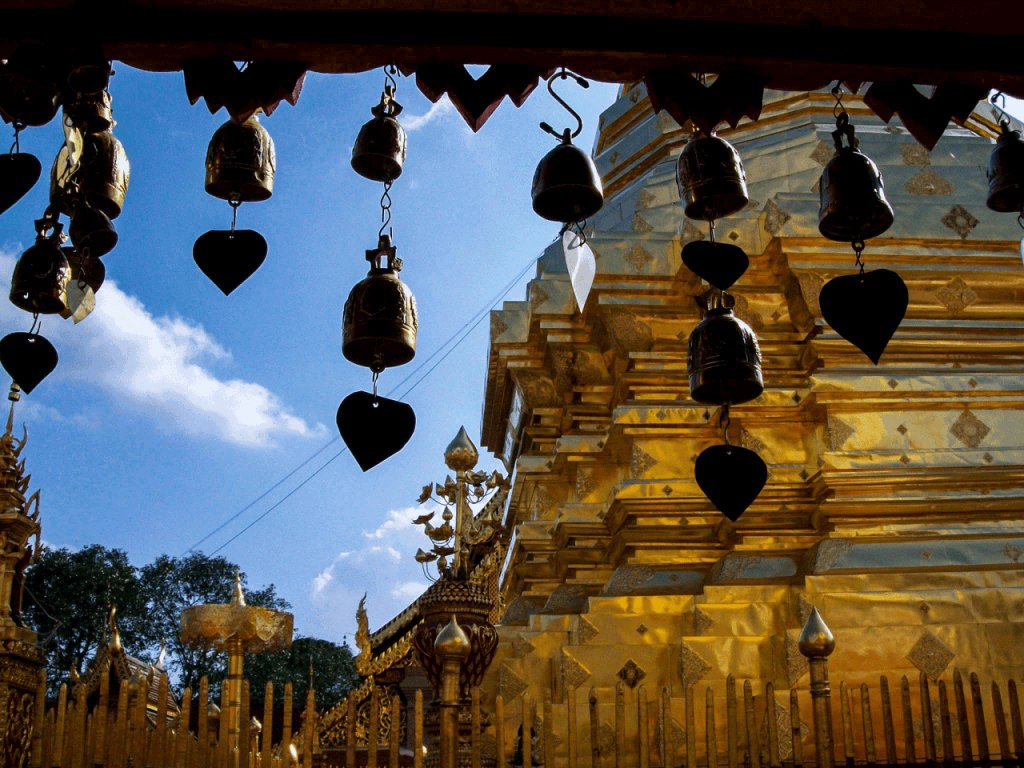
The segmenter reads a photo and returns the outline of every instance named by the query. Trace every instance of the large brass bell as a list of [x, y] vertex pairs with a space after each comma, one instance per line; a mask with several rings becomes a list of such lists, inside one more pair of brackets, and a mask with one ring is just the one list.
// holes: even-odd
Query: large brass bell
[[394, 98], [394, 86], [388, 85], [381, 96], [381, 102], [370, 110], [375, 117], [361, 127], [352, 151], [351, 165], [356, 172], [365, 178], [378, 182], [391, 183], [401, 175], [406, 154], [407, 136], [405, 131], [396, 119], [403, 109]]
[[0, 69], [0, 111], [9, 121], [30, 126], [43, 126], [56, 115], [61, 99], [60, 89], [51, 77], [45, 52], [37, 48], [24, 48], [14, 53]]
[[114, 125], [112, 115], [110, 94], [106, 91], [92, 94], [77, 94], [65, 103], [64, 111], [67, 119], [73, 125], [85, 133], [97, 133], [112, 129]]
[[74, 213], [78, 195], [84, 195], [88, 205], [101, 211], [111, 219], [115, 219], [121, 212], [130, 179], [130, 168], [123, 144], [108, 130], [103, 132], [80, 134], [83, 147], [79, 165], [69, 167], [69, 153], [67, 143], [59, 151], [51, 170], [50, 202], [60, 212], [70, 216]]
[[68, 86], [70, 91], [77, 94], [94, 95], [101, 93], [107, 89], [110, 77], [113, 73], [110, 61], [105, 58], [100, 50], [93, 50], [78, 53], [74, 58], [67, 79]]
[[37, 238], [35, 243], [22, 254], [15, 266], [12, 278], [10, 301], [16, 306], [30, 313], [57, 314], [65, 309], [66, 288], [71, 275], [70, 266], [60, 246], [62, 225], [54, 219], [45, 218], [36, 221]]
[[259, 122], [254, 113], [250, 118], [240, 124], [229, 120], [218, 128], [210, 141], [206, 158], [205, 188], [207, 193], [221, 199], [240, 202], [259, 202], [270, 198], [273, 191], [276, 158], [274, 143], [268, 131]]
[[748, 204], [749, 200], [744, 169], [739, 154], [730, 143], [714, 135], [702, 135], [696, 132], [680, 153], [677, 165], [677, 184], [685, 215], [689, 218], [697, 220], [714, 220], [736, 213]]
[[[892, 225], [894, 220], [893, 211], [885, 196], [883, 179], [876, 164], [858, 149], [853, 127], [845, 110], [839, 115], [836, 131], [832, 132], [836, 153], [825, 167], [820, 183], [819, 230], [824, 237], [834, 240], [847, 242], [860, 241], [880, 235]], [[843, 146], [841, 138], [845, 135], [849, 146]]]
[[[396, 249], [391, 243], [390, 236], [381, 234], [377, 248], [365, 252], [371, 268], [366, 278], [355, 285], [349, 295], [343, 311], [343, 355], [352, 362], [367, 367], [377, 373], [388, 367], [400, 366], [412, 360], [415, 355], [417, 327], [418, 323], [416, 302], [412, 291], [398, 277], [403, 263], [395, 255]], [[386, 264], [382, 265], [381, 260], [386, 257]]]
[[1000, 213], [1021, 212], [1024, 207], [1024, 145], [1020, 132], [1011, 130], [1008, 120], [1000, 123], [1002, 130], [990, 158], [987, 176], [989, 183], [989, 191], [986, 203], [989, 209]]
[[761, 354], [755, 334], [749, 326], [733, 314], [734, 297], [713, 289], [697, 299], [703, 318], [688, 338], [687, 365], [691, 398], [698, 402], [717, 405], [738, 404], [753, 400], [761, 394], [764, 388], [761, 365]]
[[537, 166], [532, 182], [532, 203], [534, 212], [546, 220], [565, 223], [577, 222], [591, 217], [601, 209], [604, 200], [602, 183], [594, 162], [586, 152], [572, 144], [567, 128], [560, 144], [546, 154]]
[[101, 257], [112, 251], [118, 241], [118, 235], [109, 217], [100, 210], [89, 206], [84, 203], [76, 207], [71, 219], [69, 234], [75, 248], [93, 258]]

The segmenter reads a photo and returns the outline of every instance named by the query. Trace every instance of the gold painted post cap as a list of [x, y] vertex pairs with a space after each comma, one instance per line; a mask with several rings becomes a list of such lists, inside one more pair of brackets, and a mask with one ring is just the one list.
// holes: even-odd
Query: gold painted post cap
[[451, 470], [471, 470], [476, 464], [479, 458], [478, 451], [463, 426], [445, 450], [445, 463]]
[[438, 635], [434, 643], [435, 654], [440, 657], [451, 656], [466, 658], [470, 652], [470, 642], [468, 637], [459, 625], [454, 613], [449, 622]]
[[245, 606], [246, 604], [240, 580], [240, 571], [236, 568], [235, 582], [232, 597], [230, 603], [234, 605], [238, 605]]
[[835, 646], [834, 636], [822, 619], [816, 608], [813, 608], [804, 626], [798, 640], [798, 646], [801, 653], [808, 658], [820, 657], [826, 657], [831, 654]]

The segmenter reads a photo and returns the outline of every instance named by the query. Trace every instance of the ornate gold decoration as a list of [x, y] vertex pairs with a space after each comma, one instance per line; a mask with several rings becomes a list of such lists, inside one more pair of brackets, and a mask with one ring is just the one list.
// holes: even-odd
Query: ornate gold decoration
[[689, 219], [685, 219], [680, 230], [681, 241], [681, 245], [685, 245], [690, 242], [699, 241], [705, 239], [705, 233], [696, 227]]
[[761, 455], [765, 452], [767, 448], [766, 444], [746, 429], [741, 429], [741, 443], [742, 447], [749, 449]]
[[1019, 562], [1021, 556], [1024, 555], [1024, 551], [1008, 542], [1002, 551], [1003, 556], [1015, 562]]
[[501, 320], [500, 312], [494, 311], [491, 313], [490, 324], [490, 335], [492, 341], [498, 338], [508, 330], [509, 326]]
[[896, 431], [901, 435], [906, 435], [908, 431], [908, 429], [904, 424], [900, 424], [897, 428]]
[[577, 644], [582, 645], [586, 644], [600, 633], [595, 626], [584, 616], [579, 616], [577, 631]]
[[958, 204], [953, 206], [947, 214], [941, 220], [944, 225], [955, 232], [963, 239], [967, 238], [979, 222], [963, 205]]
[[950, 428], [949, 432], [968, 447], [976, 449], [989, 433], [990, 429], [987, 425], [974, 415], [970, 408], [966, 408]]
[[510, 703], [521, 694], [529, 688], [528, 684], [513, 671], [507, 663], [503, 662], [499, 669], [499, 690], [506, 704]]
[[357, 670], [361, 676], [365, 677], [370, 674], [369, 665], [372, 658], [372, 651], [369, 632], [368, 617], [365, 608], [366, 593], [357, 606], [357, 628], [355, 636], [355, 640], [359, 653], [354, 660]]
[[958, 275], [939, 289], [935, 295], [936, 299], [951, 312], [955, 314], [970, 306], [978, 301], [978, 296]]
[[956, 655], [947, 647], [934, 633], [925, 629], [906, 657], [916, 667], [927, 675], [932, 681], [936, 681]]
[[652, 193], [646, 189], [642, 188], [638, 193], [635, 201], [634, 208], [638, 210], [644, 210], [650, 208], [656, 199]]
[[517, 634], [512, 643], [512, 652], [513, 658], [520, 659], [525, 657], [535, 649], [534, 645], [521, 634]]
[[577, 469], [576, 478], [576, 491], [577, 501], [581, 501], [592, 493], [597, 487], [596, 483], [593, 479], [588, 471], [581, 467]]
[[634, 443], [632, 446], [631, 459], [631, 476], [636, 479], [641, 479], [645, 476], [646, 472], [657, 464], [657, 460]]
[[644, 583], [654, 576], [654, 570], [647, 565], [629, 564], [618, 567], [606, 583], [603, 595], [608, 596], [626, 595], [631, 593]]
[[635, 212], [630, 225], [632, 231], [646, 233], [654, 232], [654, 227], [643, 218], [639, 212]]
[[535, 519], [543, 519], [547, 517], [549, 512], [558, 505], [558, 501], [540, 486], [536, 486], [534, 497], [534, 503], [536, 512]]
[[837, 417], [829, 414], [827, 418], [827, 423], [831, 446], [833, 451], [838, 451], [850, 436], [854, 435], [855, 429], [848, 424]]
[[741, 293], [734, 296], [735, 301], [734, 310], [735, 316], [746, 322], [756, 331], [763, 331], [764, 327], [764, 321], [761, 315], [755, 311], [750, 310], [748, 300]]
[[835, 154], [835, 151], [832, 145], [820, 139], [816, 145], [814, 151], [808, 156], [817, 163], [823, 166], [827, 165]]
[[575, 688], [584, 684], [591, 676], [590, 670], [582, 664], [569, 653], [565, 647], [562, 647], [560, 655], [560, 668], [562, 680], [566, 689]]
[[815, 273], [807, 272], [795, 272], [801, 292], [809, 313], [816, 317], [820, 317], [821, 313], [819, 301], [820, 292], [825, 282], [824, 278]]
[[912, 165], [927, 166], [931, 164], [929, 151], [916, 142], [900, 144], [900, 148], [904, 165]]
[[575, 584], [562, 584], [554, 589], [548, 599], [543, 609], [545, 613], [564, 614], [581, 612], [585, 607], [588, 595], [587, 590], [582, 586]]
[[602, 758], [614, 756], [616, 744], [615, 730], [609, 723], [601, 723], [598, 733], [598, 747]]
[[523, 398], [526, 405], [531, 408], [555, 406], [561, 404], [562, 399], [557, 390], [553, 381], [545, 372], [525, 369], [518, 369], [513, 376], [523, 394]]
[[947, 196], [956, 191], [957, 187], [928, 168], [927, 167], [913, 176], [904, 186], [904, 190], [910, 194], [915, 195], [938, 196]]
[[765, 204], [763, 210], [765, 217], [764, 225], [766, 230], [774, 237], [779, 236], [786, 223], [792, 218], [790, 214], [783, 210], [773, 199], [769, 199]]
[[680, 129], [678, 123], [667, 112], [663, 112], [658, 115], [657, 122], [657, 128], [660, 133], [664, 133]]
[[635, 242], [623, 255], [624, 259], [631, 265], [636, 272], [642, 272], [644, 269], [654, 258], [641, 243]]
[[694, 632], [696, 636], [701, 636], [714, 627], [716, 622], [706, 613], [697, 606], [694, 610]]
[[798, 596], [797, 605], [797, 610], [801, 625], [806, 624], [807, 620], [809, 617], [814, 606], [809, 602], [804, 594], [800, 593]]
[[620, 310], [611, 310], [603, 313], [605, 324], [617, 347], [626, 352], [651, 350], [654, 341], [652, 329], [632, 312]]
[[680, 675], [684, 685], [693, 685], [703, 679], [712, 668], [703, 657], [693, 651], [685, 642], [681, 644], [680, 657]]
[[535, 281], [531, 283], [530, 294], [530, 303], [531, 311], [536, 311], [537, 308], [549, 300], [550, 296], [542, 287], [539, 281]]
[[617, 675], [624, 683], [632, 689], [636, 687], [642, 679], [646, 677], [646, 672], [630, 658], [619, 671]]
[[815, 563], [815, 568], [816, 572], [821, 573], [831, 570], [845, 554], [852, 550], [853, 543], [845, 539], [826, 539], [819, 544]]
[[0, 753], [3, 757], [3, 766], [11, 768], [24, 768], [28, 765], [31, 751], [32, 729], [35, 716], [35, 697], [34, 692], [23, 691], [13, 688], [0, 687], [0, 692], [6, 693], [6, 701], [0, 700], [0, 736], [2, 736]]
[[792, 688], [796, 683], [809, 669], [809, 660], [801, 653], [796, 639], [787, 633], [785, 650], [786, 656], [786, 668], [788, 684]]
[[642, 636], [648, 632], [649, 630], [645, 624], [641, 623], [636, 627], [636, 632]]
[[[788, 761], [792, 756], [793, 740], [791, 711], [788, 707], [776, 702], [776, 720], [778, 736], [779, 761]], [[761, 755], [763, 764], [769, 764], [769, 757], [768, 721], [765, 717], [762, 721], [760, 735]], [[806, 734], [810, 733], [810, 728], [801, 720], [799, 727], [801, 738]]]

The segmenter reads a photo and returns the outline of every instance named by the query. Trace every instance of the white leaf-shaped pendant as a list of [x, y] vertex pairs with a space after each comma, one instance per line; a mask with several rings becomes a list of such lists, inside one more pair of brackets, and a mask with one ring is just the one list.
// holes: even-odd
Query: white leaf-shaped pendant
[[596, 275], [596, 261], [592, 250], [586, 243], [582, 242], [579, 234], [571, 230], [567, 230], [563, 235], [562, 242], [567, 269], [578, 306], [582, 313]]

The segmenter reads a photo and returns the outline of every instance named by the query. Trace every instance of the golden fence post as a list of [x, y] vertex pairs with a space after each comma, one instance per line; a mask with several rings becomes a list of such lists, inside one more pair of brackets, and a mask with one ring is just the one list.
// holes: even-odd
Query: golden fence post
[[852, 766], [855, 758], [851, 708], [850, 703], [850, 694], [845, 682], [841, 680], [840, 687], [841, 712], [843, 731], [843, 741], [845, 761], [848, 766]]
[[[546, 688], [544, 692], [543, 707], [543, 721], [542, 725], [544, 734], [543, 747], [544, 752], [543, 756], [545, 768], [549, 768], [553, 765], [554, 757], [554, 740], [552, 706], [552, 692], [550, 688]], [[479, 766], [475, 766], [472, 768], [479, 768]]]
[[[522, 715], [521, 728], [521, 742], [523, 762], [524, 768], [532, 768], [532, 746], [533, 723], [534, 719], [529, 691], [525, 691], [522, 695], [521, 702]], [[441, 768], [454, 768], [454, 766], [446, 766], [442, 763]]]
[[[250, 768], [249, 754], [251, 745], [251, 716], [250, 712], [251, 688], [248, 680], [243, 678], [239, 690], [240, 698], [238, 710], [239, 724], [239, 741], [237, 745], [238, 755], [238, 765], [242, 768]], [[311, 768], [311, 760], [307, 766]]]
[[49, 768], [52, 764], [52, 749], [55, 727], [55, 713], [52, 708], [47, 713], [43, 723], [42, 752], [42, 764], [43, 768]]
[[707, 762], [708, 768], [715, 768], [718, 764], [717, 738], [714, 707], [714, 695], [712, 687], [708, 686], [706, 689], [706, 740]]
[[160, 671], [157, 693], [158, 700], [157, 705], [156, 719], [153, 737], [154, 738], [152, 755], [150, 757], [152, 765], [156, 768], [165, 768], [166, 764], [167, 707], [168, 688], [169, 684], [166, 673]]
[[282, 722], [281, 761], [290, 768], [290, 751], [292, 739], [293, 715], [293, 700], [294, 696], [292, 682], [285, 683], [284, 696], [284, 706]]
[[1009, 759], [1010, 754], [1009, 740], [1001, 693], [997, 683], [993, 681], [991, 686], [993, 710], [998, 740], [1000, 748], [1000, 760], [1005, 761]]
[[765, 717], [767, 720], [768, 739], [769, 745], [769, 763], [772, 768], [776, 768], [780, 765], [777, 718], [776, 711], [776, 703], [773, 683], [768, 682], [765, 690], [766, 702]]
[[[471, 691], [471, 730], [470, 737], [471, 759], [471, 768], [481, 768], [481, 754], [480, 731], [481, 727], [480, 706], [480, 692], [479, 687], [474, 686]], [[549, 703], [549, 696], [545, 702], [545, 726], [547, 726]], [[545, 739], [545, 749], [547, 749], [547, 739]], [[397, 768], [397, 763], [390, 768]]]
[[[504, 703], [503, 697], [499, 693], [495, 698], [495, 744], [497, 764], [497, 768], [505, 768], [506, 764], [505, 745], [505, 726]], [[419, 709], [421, 698], [421, 693], [417, 690], [417, 710]], [[421, 768], [421, 763], [417, 762], [414, 768]]]
[[916, 762], [916, 753], [912, 713], [909, 681], [905, 674], [901, 679], [901, 696], [903, 727], [905, 744], [905, 756], [906, 762], [911, 763]]
[[[416, 690], [415, 695], [414, 726], [414, 768], [422, 768], [423, 754], [423, 698], [421, 690]], [[498, 768], [505, 768], [504, 763], [503, 719], [504, 713], [501, 698], [499, 695], [496, 700], [496, 709], [498, 721], [502, 725], [497, 729], [498, 761]], [[353, 747], [353, 765], [354, 763], [354, 745]]]
[[183, 693], [181, 708], [179, 713], [175, 745], [175, 768], [186, 768], [188, 763], [188, 747], [191, 740], [191, 735], [189, 731], [191, 708], [192, 692], [190, 687], [186, 687]]
[[316, 720], [315, 691], [311, 686], [307, 692], [307, 697], [303, 721], [303, 768], [312, 768], [314, 743], [315, 724]]
[[109, 689], [110, 681], [109, 660], [104, 665], [100, 676], [99, 699], [94, 710], [94, 726], [96, 730], [96, 734], [91, 753], [91, 763], [97, 765], [104, 765], [106, 761], [106, 747], [109, 713]]
[[615, 757], [614, 762], [615, 768], [624, 768], [625, 756], [625, 683], [621, 680], [616, 683], [614, 708], [615, 718]]
[[67, 699], [67, 685], [62, 683], [59, 692], [56, 715], [54, 738], [53, 747], [54, 765], [59, 765], [63, 752], [65, 730]]
[[601, 768], [601, 756], [599, 742], [599, 730], [600, 726], [598, 712], [598, 706], [595, 688], [591, 687], [588, 696], [589, 728], [592, 762], [591, 768]]
[[685, 685], [684, 690], [685, 725], [686, 729], [684, 744], [685, 753], [684, 756], [687, 768], [696, 768], [696, 752], [695, 721], [692, 685]]
[[749, 679], [744, 682], [744, 698], [745, 720], [747, 735], [748, 751], [750, 758], [750, 764], [751, 768], [760, 768], [760, 748], [758, 735], [756, 725], [756, 716], [751, 683]]
[[567, 739], [567, 748], [568, 768], [578, 768], [578, 744], [576, 698], [577, 691], [576, 687], [570, 685], [566, 691], [567, 701], [567, 726], [568, 730]]
[[967, 711], [962, 676], [959, 669], [954, 669], [954, 696], [956, 705], [961, 747], [961, 761], [968, 762], [973, 760]]
[[40, 768], [43, 764], [43, 731], [45, 715], [46, 685], [46, 671], [45, 666], [40, 668], [38, 673], [39, 679], [36, 690], [33, 722], [32, 727], [30, 768]]
[[[367, 736], [367, 768], [376, 768], [377, 764], [379, 720], [379, 690], [374, 682], [371, 688], [369, 708], [369, 714]], [[310, 768], [308, 765], [304, 768]]]
[[1015, 680], [1011, 679], [1008, 682], [1008, 690], [1011, 722], [1014, 739], [1014, 748], [1016, 756], [1019, 760], [1024, 759], [1024, 727], [1022, 727], [1022, 722], [1017, 689]]
[[271, 768], [274, 697], [273, 682], [268, 682], [265, 687], [263, 719], [263, 726], [261, 734], [260, 755], [262, 768]]
[[803, 768], [802, 736], [800, 727], [801, 723], [799, 712], [798, 694], [796, 689], [791, 689], [790, 694], [790, 710], [791, 730], [792, 756], [794, 768]]
[[115, 724], [107, 751], [109, 764], [109, 768], [121, 768], [125, 765], [126, 751], [126, 743], [128, 736], [127, 722], [128, 718], [128, 707], [129, 685], [122, 685], [119, 689]]
[[[470, 642], [468, 637], [459, 626], [454, 613], [449, 622], [439, 633], [434, 643], [435, 657], [441, 660], [442, 664], [440, 715], [440, 768], [457, 768], [459, 763], [458, 754], [458, 727], [460, 691], [459, 680], [461, 665], [470, 652]], [[524, 727], [524, 748], [530, 739], [530, 729]], [[533, 765], [527, 761], [526, 766]]]
[[868, 765], [872, 765], [876, 763], [875, 745], [869, 691], [867, 684], [863, 683], [860, 689], [860, 694], [862, 718], [862, 729], [865, 748], [865, 758]]
[[637, 719], [638, 737], [637, 741], [638, 745], [639, 761], [638, 759], [639, 768], [650, 768], [650, 753], [648, 719], [648, 703], [646, 689], [642, 684], [638, 689], [637, 707], [638, 707]]
[[358, 714], [358, 704], [355, 692], [350, 690], [347, 699], [346, 730], [346, 768], [355, 768], [356, 762], [356, 743], [357, 739], [356, 730]]
[[981, 695], [979, 679], [977, 673], [971, 673], [970, 680], [972, 700], [975, 718], [976, 733], [978, 745], [978, 756], [981, 761], [988, 761], [990, 758], [990, 753], [983, 705]]
[[207, 768], [209, 747], [208, 721], [209, 713], [209, 699], [208, 680], [205, 676], [200, 679], [199, 694], [197, 702], [197, 768]]
[[884, 737], [886, 753], [886, 762], [890, 765], [897, 763], [893, 718], [891, 706], [891, 701], [888, 678], [883, 674], [880, 678], [880, 691], [884, 732]]
[[734, 676], [730, 673], [727, 677], [726, 684], [727, 724], [727, 758], [729, 768], [737, 768], [738, 735], [737, 716], [737, 706]]
[[[399, 764], [399, 752], [400, 746], [399, 739], [400, 725], [401, 701], [399, 695], [393, 695], [391, 706], [391, 723], [389, 733], [390, 738], [389, 745], [389, 768], [398, 768]], [[476, 697], [476, 705], [475, 703], [477, 721], [476, 730], [479, 731], [479, 692], [474, 688], [474, 693]], [[480, 768], [476, 764], [473, 768]]]
[[660, 755], [663, 768], [672, 768], [674, 761], [674, 756], [669, 732], [672, 726], [671, 703], [669, 688], [665, 685], [662, 689], [659, 705], [660, 741]]
[[821, 618], [816, 608], [812, 608], [811, 613], [804, 626], [798, 640], [799, 650], [810, 661], [811, 692], [815, 733], [817, 768], [834, 768], [833, 735], [827, 659], [834, 649], [835, 642], [832, 634]]
[[933, 764], [936, 760], [935, 737], [932, 716], [930, 693], [930, 688], [927, 677], [924, 672], [919, 672], [919, 685], [923, 733], [925, 744], [925, 761]]
[[953, 762], [955, 758], [953, 749], [950, 712], [948, 698], [947, 687], [945, 681], [940, 679], [938, 682], [940, 715], [940, 723], [943, 758], [943, 762]]

